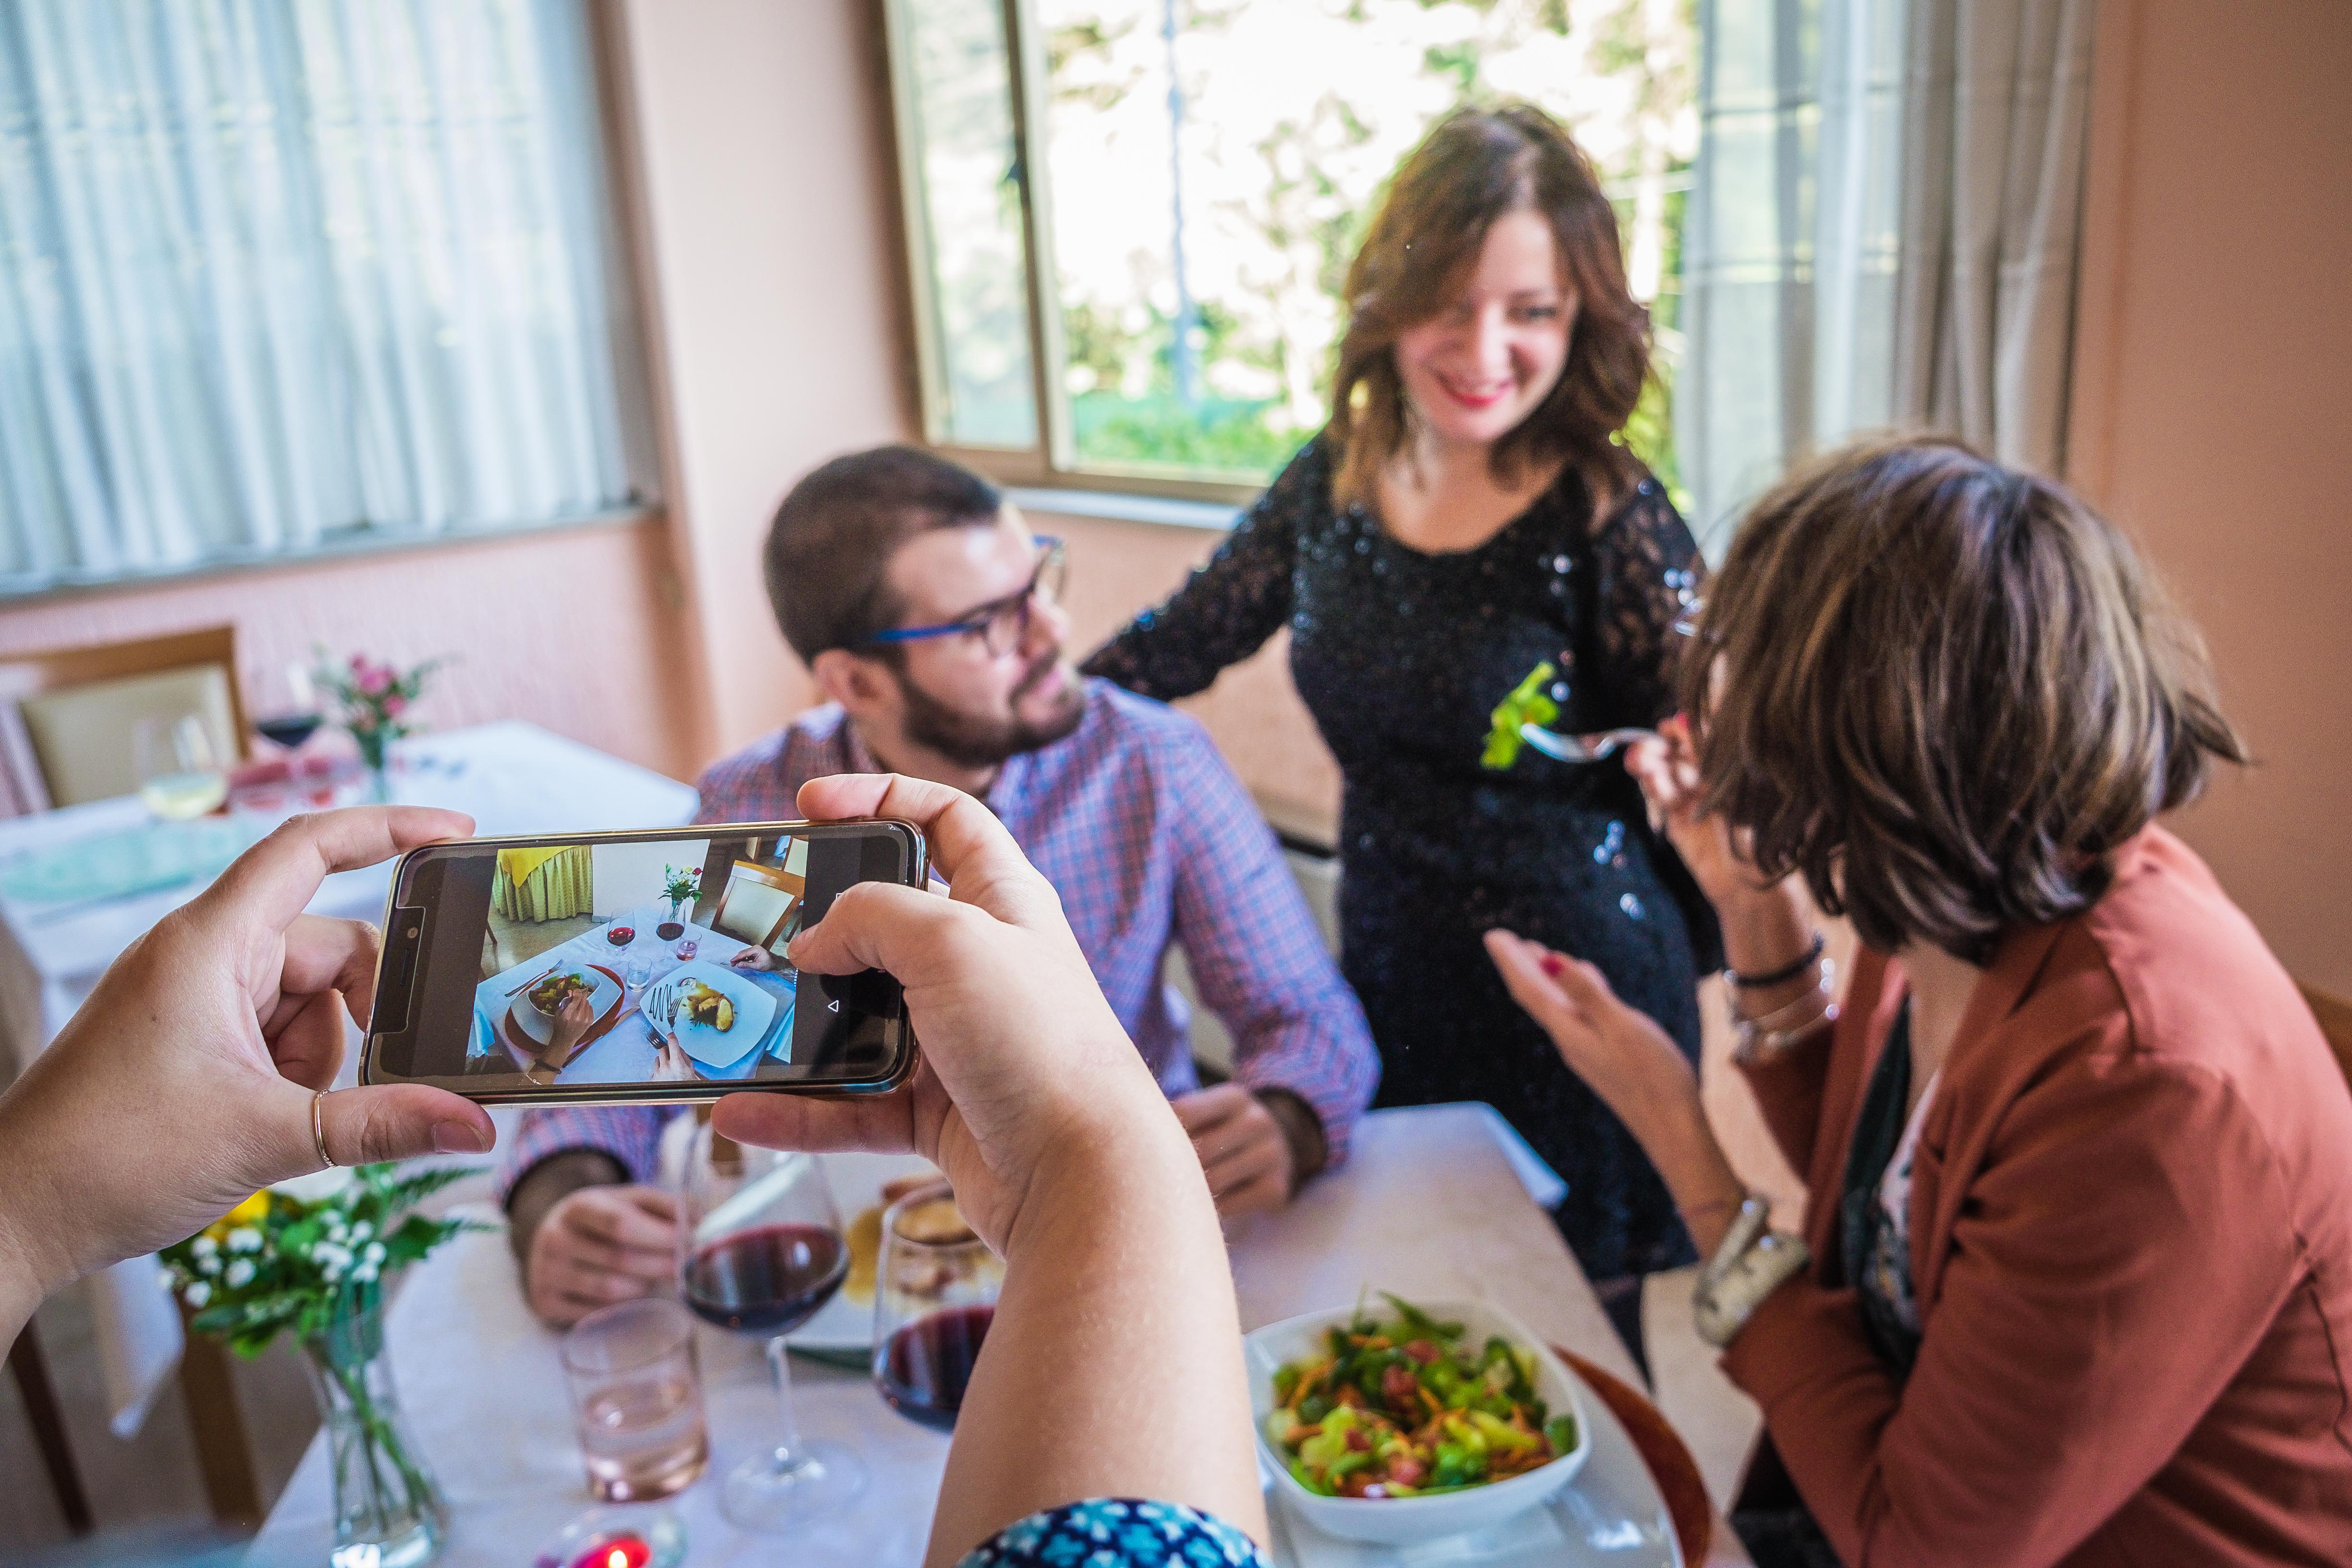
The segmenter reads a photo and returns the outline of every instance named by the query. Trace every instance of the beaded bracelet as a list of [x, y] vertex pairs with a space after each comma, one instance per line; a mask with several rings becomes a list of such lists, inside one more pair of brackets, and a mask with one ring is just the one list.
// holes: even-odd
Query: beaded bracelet
[[1747, 974], [1727, 967], [1725, 973], [1728, 984], [1738, 989], [1760, 989], [1785, 983], [1798, 977], [1822, 957], [1826, 946], [1824, 936], [1816, 931], [1807, 950], [1801, 956], [1777, 969], [1760, 974]]
[[1824, 959], [1819, 981], [1801, 996], [1755, 1019], [1735, 1019], [1733, 1061], [1749, 1067], [1770, 1060], [1836, 1021], [1840, 1012], [1833, 991], [1834, 964]]

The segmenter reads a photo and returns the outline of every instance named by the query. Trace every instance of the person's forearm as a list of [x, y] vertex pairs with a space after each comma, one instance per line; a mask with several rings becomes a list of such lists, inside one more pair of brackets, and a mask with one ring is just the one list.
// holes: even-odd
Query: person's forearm
[[1702, 1258], [1712, 1255], [1722, 1240], [1748, 1191], [1733, 1169], [1707, 1120], [1695, 1082], [1677, 1085], [1657, 1100], [1629, 1109], [1623, 1119], [1665, 1184]]
[[1253, 1091], [1279, 1126], [1292, 1158], [1292, 1193], [1308, 1179], [1321, 1172], [1328, 1162], [1329, 1148], [1320, 1116], [1301, 1096], [1289, 1089], [1272, 1087]]
[[70, 1262], [41, 1242], [41, 1226], [63, 1224], [59, 1216], [69, 1213], [30, 1161], [6, 1157], [11, 1149], [21, 1156], [30, 1140], [22, 1129], [10, 1127], [5, 1097], [0, 1097], [0, 1350], [11, 1344], [47, 1294], [67, 1283], [76, 1273]]
[[1008, 1253], [1003, 1295], [961, 1409], [934, 1521], [929, 1563], [947, 1565], [1007, 1524], [1040, 1510], [1097, 1495], [1139, 1496], [1184, 1503], [1222, 1517], [1263, 1542], [1265, 1529], [1250, 1436], [1251, 1415], [1229, 1268], [1202, 1168], [1171, 1112], [1140, 1106], [1123, 1126], [1106, 1117], [1102, 1134], [1066, 1141], [1032, 1179]]
[[[1792, 880], [1785, 880], [1761, 890], [1745, 887], [1711, 895], [1722, 930], [1726, 960], [1732, 973], [1749, 975], [1775, 973], [1801, 960], [1816, 937], [1810, 912]], [[1820, 972], [1810, 964], [1788, 979], [1769, 986], [1734, 986], [1734, 1008], [1748, 1016], [1759, 1018], [1804, 996], [1819, 982]]]

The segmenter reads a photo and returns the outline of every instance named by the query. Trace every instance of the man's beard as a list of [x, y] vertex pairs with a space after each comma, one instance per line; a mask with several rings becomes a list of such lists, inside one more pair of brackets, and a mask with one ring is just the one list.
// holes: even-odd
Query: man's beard
[[1016, 716], [1007, 720], [976, 718], [936, 699], [902, 672], [898, 679], [906, 706], [902, 722], [907, 739], [963, 769], [987, 769], [999, 765], [1013, 756], [1038, 750], [1073, 733], [1085, 714], [1083, 689], [1075, 680], [1069, 686], [1066, 701], [1044, 721], [1028, 721], [1016, 715], [1021, 700], [1051, 675], [1061, 661], [1059, 650], [1039, 658], [1012, 693], [1007, 704]]

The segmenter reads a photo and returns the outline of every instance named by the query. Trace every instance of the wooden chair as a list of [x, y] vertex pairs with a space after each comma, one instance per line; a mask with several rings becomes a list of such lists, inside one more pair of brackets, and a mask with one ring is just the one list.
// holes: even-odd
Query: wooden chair
[[95, 1526], [93, 1517], [69, 1443], [62, 1413], [39, 1349], [35, 1324], [27, 1321], [8, 1352], [7, 1362], [24, 1403], [39, 1453], [68, 1532], [77, 1537], [89, 1534]]
[[247, 725], [236, 678], [234, 626], [222, 626], [147, 638], [0, 657], [0, 811], [21, 814], [129, 793], [137, 787], [131, 735], [138, 719], [194, 711], [205, 722], [226, 767], [245, 758]]
[[751, 861], [735, 860], [711, 921], [712, 930], [762, 948], [771, 948], [791, 921], [805, 893], [805, 878], [778, 867]]

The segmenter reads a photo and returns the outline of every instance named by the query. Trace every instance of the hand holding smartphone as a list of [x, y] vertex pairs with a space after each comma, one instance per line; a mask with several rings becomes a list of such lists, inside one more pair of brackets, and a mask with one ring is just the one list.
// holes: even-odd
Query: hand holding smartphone
[[877, 970], [848, 976], [800, 975], [783, 952], [793, 935], [819, 921], [843, 889], [864, 880], [922, 887], [929, 868], [922, 832], [905, 821], [761, 824], [439, 843], [406, 853], [394, 867], [373, 1022], [360, 1064], [362, 1083], [424, 1082], [487, 1104], [648, 1103], [707, 1100], [751, 1088], [859, 1093], [887, 1091], [910, 1074], [916, 1054], [898, 982]]

